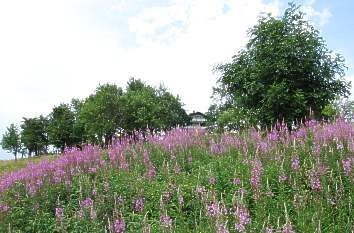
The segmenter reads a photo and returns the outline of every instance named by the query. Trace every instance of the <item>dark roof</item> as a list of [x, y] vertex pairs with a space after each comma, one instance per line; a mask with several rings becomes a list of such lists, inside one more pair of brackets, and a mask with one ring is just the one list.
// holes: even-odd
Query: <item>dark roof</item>
[[205, 114], [204, 114], [200, 112], [192, 112], [194, 113], [190, 113], [189, 116], [201, 115], [201, 116], [205, 117]]

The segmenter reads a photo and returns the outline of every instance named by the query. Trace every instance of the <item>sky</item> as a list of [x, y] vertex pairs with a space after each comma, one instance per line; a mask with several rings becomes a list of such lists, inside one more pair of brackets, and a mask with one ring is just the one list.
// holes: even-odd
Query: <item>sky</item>
[[[247, 43], [247, 29], [256, 23], [261, 13], [271, 13], [275, 16], [280, 15], [287, 6], [287, 1], [274, 0], [112, 0], [0, 0], [0, 137], [11, 123], [20, 125], [23, 117], [32, 117], [49, 114], [53, 106], [68, 102], [73, 98], [84, 98], [93, 93], [98, 84], [111, 83], [124, 87], [130, 77], [140, 78], [149, 84], [157, 86], [162, 82], [173, 94], [179, 95], [187, 112], [198, 111], [205, 112], [211, 103], [210, 97], [218, 75], [213, 72], [213, 67], [218, 64], [227, 62]], [[354, 81], [354, 45], [352, 41], [354, 34], [354, 14], [354, 0], [331, 1], [299, 0], [294, 2], [301, 5], [308, 18], [320, 32], [330, 49], [343, 55], [347, 64], [346, 79]], [[0, 159], [8, 159], [13, 157], [0, 149]]]

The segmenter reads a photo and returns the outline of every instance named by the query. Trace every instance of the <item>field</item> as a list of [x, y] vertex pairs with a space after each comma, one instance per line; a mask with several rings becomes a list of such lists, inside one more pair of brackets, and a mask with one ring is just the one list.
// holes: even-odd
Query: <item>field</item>
[[37, 163], [44, 158], [48, 158], [52, 160], [53, 156], [42, 156], [40, 157], [33, 157], [29, 159], [26, 158], [22, 159], [18, 159], [17, 161], [13, 160], [0, 160], [0, 175], [25, 167], [29, 162]]
[[69, 149], [60, 157], [52, 161], [44, 159], [36, 163], [29, 163], [24, 168], [3, 174], [0, 178], [0, 232], [215, 232], [335, 232], [342, 233], [354, 231], [353, 218], [354, 168], [354, 129], [351, 124], [339, 120], [333, 123], [310, 121], [295, 131], [290, 132], [283, 124], [277, 124], [271, 131], [259, 131], [252, 129], [242, 132], [219, 134], [211, 134], [199, 129], [190, 130], [176, 129], [162, 135], [150, 136], [133, 144], [129, 139], [116, 141], [106, 150], [93, 146], [86, 146], [83, 150]]

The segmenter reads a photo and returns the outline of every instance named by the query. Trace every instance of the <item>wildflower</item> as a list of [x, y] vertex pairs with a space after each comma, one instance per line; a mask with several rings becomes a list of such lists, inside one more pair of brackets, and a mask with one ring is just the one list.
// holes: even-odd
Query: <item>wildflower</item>
[[235, 224], [235, 229], [239, 232], [244, 232], [246, 228], [246, 225], [250, 224], [251, 220], [249, 213], [247, 209], [241, 205], [237, 205], [239, 206], [236, 206], [235, 216], [237, 220], [237, 221]]
[[205, 192], [206, 192], [206, 190], [204, 186], [199, 186], [199, 184], [196, 188], [196, 192], [199, 194], [201, 194]]
[[167, 214], [166, 212], [164, 215], [162, 215], [160, 219], [163, 227], [168, 228], [170, 228], [172, 225], [172, 220]]
[[219, 204], [216, 202], [215, 202], [211, 203], [212, 204], [206, 206], [207, 211], [208, 215], [212, 217], [216, 217], [219, 216], [220, 212], [219, 208]]
[[273, 233], [274, 231], [274, 230], [272, 226], [267, 226], [265, 229], [265, 233]]
[[262, 166], [261, 162], [257, 157], [252, 163], [251, 178], [250, 180], [251, 186], [254, 192], [254, 195], [255, 199], [258, 199], [259, 195], [260, 175], [261, 177], [262, 170]]
[[152, 165], [150, 166], [149, 167], [147, 172], [147, 176], [149, 180], [151, 180], [155, 178], [156, 176], [156, 171], [154, 166]]
[[135, 206], [134, 207], [135, 211], [140, 212], [142, 212], [144, 208], [143, 198], [142, 197], [138, 197], [135, 202]]
[[299, 157], [293, 157], [291, 160], [291, 167], [294, 171], [298, 171], [300, 168], [300, 162], [298, 158]]
[[62, 221], [64, 216], [64, 212], [62, 208], [58, 207], [55, 209], [55, 215], [58, 222], [61, 222]]
[[144, 150], [143, 159], [145, 166], [148, 166], [150, 161], [149, 154], [147, 150]]
[[122, 197], [121, 195], [117, 197], [117, 202], [120, 206], [121, 205], [125, 202], [124, 201], [123, 195]]
[[290, 222], [287, 222], [287, 223], [283, 225], [282, 229], [282, 233], [295, 233], [295, 231], [294, 231], [292, 226]]
[[283, 174], [279, 175], [278, 179], [279, 177], [279, 182], [281, 182], [281, 183], [286, 181], [287, 180], [287, 176]]
[[11, 208], [7, 205], [5, 204], [1, 204], [0, 202], [0, 213], [3, 212], [4, 212], [4, 213], [9, 211], [10, 209]]
[[215, 178], [213, 177], [209, 177], [208, 182], [210, 185], [214, 185], [215, 183]]
[[217, 222], [216, 225], [216, 232], [219, 233], [229, 233], [229, 231], [227, 227], [227, 222], [223, 224], [224, 223], [221, 223]]
[[233, 182], [235, 185], [240, 185], [241, 183], [241, 182], [240, 178], [235, 178], [234, 177]]
[[322, 189], [320, 179], [316, 176], [313, 175], [311, 178], [311, 187], [313, 191], [320, 191]]
[[172, 197], [172, 193], [168, 191], [167, 191], [163, 193], [162, 197], [164, 202], [168, 202], [171, 198]]
[[[346, 175], [346, 176], [350, 176], [350, 175], [352, 168], [351, 162], [350, 158], [346, 158], [348, 159], [343, 159], [342, 162], [342, 166], [344, 171]], [[354, 160], [353, 161], [354, 163]]]
[[81, 206], [83, 207], [87, 207], [85, 208], [90, 207], [92, 207], [94, 202], [89, 196], [88, 198], [86, 198], [83, 202], [82, 200]]
[[124, 233], [125, 231], [126, 226], [125, 222], [123, 218], [119, 218], [115, 220], [114, 225], [114, 232], [117, 233]]

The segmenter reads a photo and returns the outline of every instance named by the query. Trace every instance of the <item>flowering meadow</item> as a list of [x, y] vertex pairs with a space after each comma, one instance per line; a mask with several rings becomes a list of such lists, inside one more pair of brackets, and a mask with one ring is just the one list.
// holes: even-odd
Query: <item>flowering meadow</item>
[[354, 228], [353, 196], [354, 192], [354, 126], [340, 119], [332, 123], [309, 121], [296, 130], [290, 132], [286, 126], [278, 124], [270, 130], [262, 131], [251, 129], [247, 131], [219, 134], [213, 134], [200, 129], [176, 129], [161, 135], [148, 136], [143, 140], [133, 142], [128, 138], [114, 141], [108, 149], [87, 145], [82, 150], [74, 149], [67, 149], [64, 154], [53, 161], [43, 160], [36, 164], [30, 163], [24, 168], [0, 176], [0, 232], [182, 232], [285, 232], [353, 232]]

